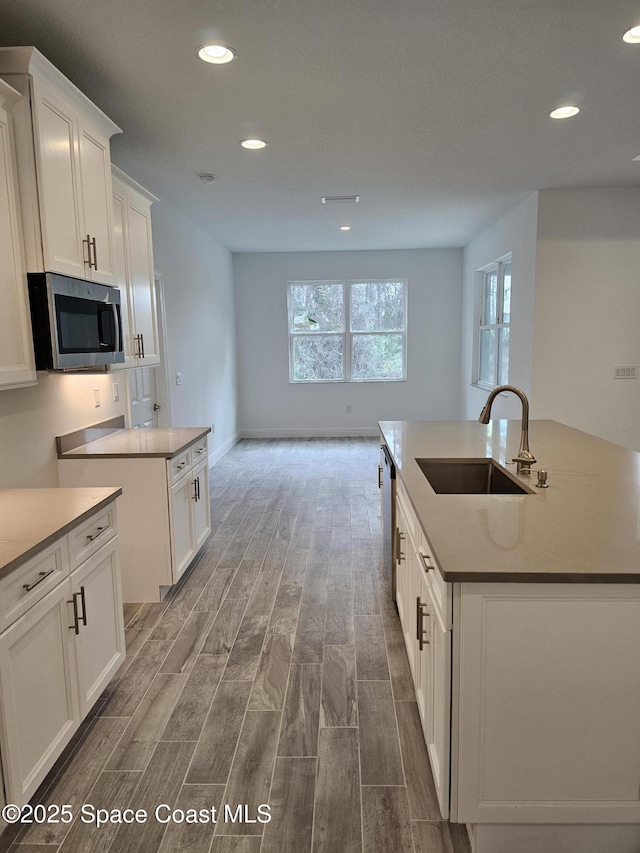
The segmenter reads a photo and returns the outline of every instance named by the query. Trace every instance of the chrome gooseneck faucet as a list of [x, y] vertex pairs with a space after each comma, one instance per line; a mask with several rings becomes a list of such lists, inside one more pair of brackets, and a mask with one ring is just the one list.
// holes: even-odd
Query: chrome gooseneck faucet
[[529, 405], [528, 400], [524, 392], [517, 387], [509, 385], [503, 385], [497, 387], [492, 390], [479, 417], [479, 422], [485, 425], [489, 423], [492, 403], [497, 395], [502, 392], [511, 391], [519, 397], [522, 403], [522, 419], [520, 445], [517, 456], [512, 458], [517, 464], [516, 472], [525, 475], [530, 474], [531, 466], [537, 461], [529, 449], [528, 438]]

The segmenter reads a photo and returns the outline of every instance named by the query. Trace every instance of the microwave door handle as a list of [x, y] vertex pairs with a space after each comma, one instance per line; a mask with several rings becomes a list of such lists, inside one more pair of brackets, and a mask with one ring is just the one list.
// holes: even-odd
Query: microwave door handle
[[115, 303], [111, 305], [114, 328], [114, 335], [115, 351], [119, 352], [123, 350], [123, 343], [121, 335], [121, 328], [119, 306]]
[[[115, 350], [117, 345], [117, 325], [114, 316], [114, 310], [115, 306], [111, 304], [101, 305], [99, 309], [98, 326], [100, 350], [106, 350], [111, 351]], [[109, 341], [105, 340], [104, 331], [105, 315], [108, 315], [108, 325], [110, 336], [113, 340], [113, 344]]]

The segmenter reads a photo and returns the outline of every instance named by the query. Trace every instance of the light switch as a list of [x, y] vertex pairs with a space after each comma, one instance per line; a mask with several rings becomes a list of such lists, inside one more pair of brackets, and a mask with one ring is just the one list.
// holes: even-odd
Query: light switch
[[176, 372], [175, 377], [176, 385], [181, 385], [183, 381], [182, 373], [180, 372]]

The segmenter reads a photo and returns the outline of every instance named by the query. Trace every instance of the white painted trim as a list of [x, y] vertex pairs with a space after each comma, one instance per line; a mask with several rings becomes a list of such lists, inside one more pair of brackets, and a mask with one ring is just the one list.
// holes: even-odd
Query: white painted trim
[[240, 432], [237, 432], [219, 447], [209, 454], [209, 467], [213, 466], [218, 461], [238, 443], [241, 439], [243, 437]]
[[312, 438], [316, 437], [320, 438], [341, 437], [376, 437], [379, 435], [377, 427], [373, 426], [371, 427], [353, 428], [330, 428], [256, 429], [242, 430], [240, 434], [242, 438]]

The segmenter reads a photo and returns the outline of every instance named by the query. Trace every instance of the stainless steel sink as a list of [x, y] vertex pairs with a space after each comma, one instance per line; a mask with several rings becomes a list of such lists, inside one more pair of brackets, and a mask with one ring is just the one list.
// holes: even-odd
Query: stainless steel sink
[[534, 494], [533, 490], [524, 486], [508, 471], [491, 458], [461, 459], [434, 458], [436, 459], [416, 459], [417, 463], [435, 492], [441, 494], [508, 494], [513, 495]]

